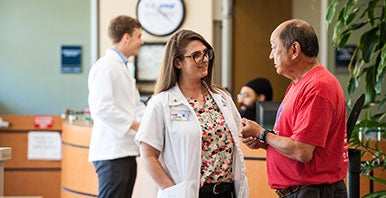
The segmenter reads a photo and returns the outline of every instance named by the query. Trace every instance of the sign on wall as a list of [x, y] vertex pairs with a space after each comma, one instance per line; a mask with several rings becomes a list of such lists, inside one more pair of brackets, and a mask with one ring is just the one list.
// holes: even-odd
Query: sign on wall
[[[350, 62], [354, 52], [357, 46], [355, 45], [346, 45], [346, 46], [340, 49], [336, 49], [335, 53], [335, 57], [336, 71], [339, 72], [347, 72], [347, 68]], [[357, 60], [354, 59], [352, 64], [355, 64], [355, 61]]]
[[81, 62], [82, 51], [81, 46], [61, 46], [61, 69], [62, 73], [79, 73], [82, 71]]

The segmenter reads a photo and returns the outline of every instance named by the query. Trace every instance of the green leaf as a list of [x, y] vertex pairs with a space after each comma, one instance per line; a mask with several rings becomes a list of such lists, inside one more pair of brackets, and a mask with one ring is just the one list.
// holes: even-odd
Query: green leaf
[[381, 23], [380, 23], [379, 27], [380, 25], [380, 42], [382, 45], [383, 46], [385, 45], [386, 41], [386, 18], [385, 21]]
[[340, 0], [333, 0], [329, 5], [327, 10], [326, 19], [327, 27], [329, 27], [329, 25], [330, 25], [335, 14], [336, 6], [342, 1]]
[[377, 113], [379, 114], [374, 114], [372, 117], [372, 119], [377, 120], [381, 120], [386, 114], [386, 113]]
[[363, 61], [364, 59], [365, 63], [369, 63], [372, 58], [373, 58], [375, 50], [377, 46], [379, 40], [377, 35], [378, 29], [378, 27], [374, 27], [374, 28], [364, 33], [360, 38], [360, 44], [362, 51]]
[[344, 25], [344, 16], [345, 8], [343, 8], [343, 9], [339, 11], [337, 18], [337, 21], [341, 21]]
[[345, 25], [349, 25], [355, 18], [356, 17], [359, 10], [360, 9], [354, 9], [354, 11], [349, 14], [345, 20]]
[[386, 97], [384, 97], [380, 102], [378, 105], [378, 109], [376, 110], [381, 111], [384, 106], [385, 106], [386, 102]]
[[358, 61], [356, 62], [354, 70], [352, 74], [354, 77], [359, 78], [363, 73], [367, 72], [367, 68], [365, 68], [361, 73], [361, 71], [364, 66], [364, 62], [362, 58], [358, 58]]
[[366, 77], [365, 94], [365, 102], [366, 104], [370, 104], [370, 103], [374, 102], [375, 98], [376, 98], [376, 94], [374, 88], [374, 79], [375, 81], [374, 75], [375, 65], [371, 65], [373, 66], [368, 67], [368, 69], [366, 73]]
[[378, 2], [378, 0], [371, 0], [368, 4], [367, 12], [367, 16], [370, 20], [371, 26], [375, 25], [374, 24], [374, 14], [376, 6]]
[[351, 77], [348, 83], [348, 89], [347, 87], [349, 95], [353, 95], [355, 91], [358, 86], [358, 83], [356, 78], [352, 77]]
[[376, 177], [367, 175], [363, 175], [363, 176], [368, 178], [374, 181], [384, 184], [386, 184], [386, 180], [381, 178]]
[[375, 86], [374, 88], [377, 94], [380, 94], [382, 89], [383, 81], [384, 83], [384, 77], [386, 72], [386, 68], [384, 65], [382, 70], [380, 70], [380, 65], [378, 65], [378, 68], [375, 79]]
[[375, 90], [377, 94], [380, 94], [381, 92], [384, 76], [385, 76], [386, 68], [385, 66], [381, 64], [381, 52], [377, 54], [376, 60], [374, 66], [375, 66], [374, 87]]
[[332, 39], [333, 45], [336, 46], [338, 42], [337, 43], [338, 39], [338, 35], [339, 35], [342, 28], [344, 28], [344, 26], [343, 21], [337, 21], [337, 24], [335, 25]]
[[351, 33], [345, 33], [347, 34], [340, 35], [338, 39], [339, 39], [338, 48], [341, 48], [345, 46], [347, 42], [351, 35]]
[[351, 31], [353, 31], [359, 29], [365, 25], [368, 24], [369, 21], [367, 20], [365, 21], [364, 21], [357, 23], [352, 24], [347, 28]]
[[361, 198], [385, 198], [386, 194], [386, 191], [377, 191], [379, 192], [374, 192], [366, 195]]
[[[344, 7], [344, 16], [343, 16], [345, 21], [347, 21], [351, 12], [352, 8], [357, 4], [357, 0], [346, 0], [346, 3]], [[344, 24], [348, 24], [347, 22]]]
[[380, 60], [377, 70], [377, 75], [376, 77], [377, 81], [381, 81], [382, 74], [383, 76], [385, 71], [386, 65], [386, 45], [384, 45], [380, 53]]

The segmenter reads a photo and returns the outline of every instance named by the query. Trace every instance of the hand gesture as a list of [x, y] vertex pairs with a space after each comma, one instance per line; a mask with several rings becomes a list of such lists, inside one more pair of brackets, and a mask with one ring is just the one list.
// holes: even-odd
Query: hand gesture
[[243, 138], [252, 137], [259, 137], [260, 132], [264, 130], [259, 124], [253, 121], [249, 120], [243, 117], [242, 122], [240, 127], [241, 129], [240, 133]]
[[257, 137], [248, 137], [246, 138], [242, 138], [242, 141], [248, 148], [253, 149], [265, 148], [265, 145], [260, 142]]

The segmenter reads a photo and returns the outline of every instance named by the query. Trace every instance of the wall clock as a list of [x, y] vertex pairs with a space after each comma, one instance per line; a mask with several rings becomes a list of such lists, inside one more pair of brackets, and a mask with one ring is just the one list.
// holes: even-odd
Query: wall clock
[[136, 8], [137, 18], [140, 22], [144, 30], [150, 34], [157, 36], [166, 36], [171, 34], [175, 32], [182, 24], [184, 20], [185, 16], [185, 3], [181, 0], [139, 0]]

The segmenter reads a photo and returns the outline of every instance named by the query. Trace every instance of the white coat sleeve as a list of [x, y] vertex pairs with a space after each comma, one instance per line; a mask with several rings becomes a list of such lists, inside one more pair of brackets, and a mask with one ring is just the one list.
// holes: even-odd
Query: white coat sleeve
[[139, 128], [135, 138], [135, 142], [139, 145], [140, 142], [144, 142], [150, 145], [156, 149], [162, 151], [164, 146], [165, 134], [165, 114], [163, 110], [163, 106], [160, 102], [159, 97], [150, 99], [147, 105]]

